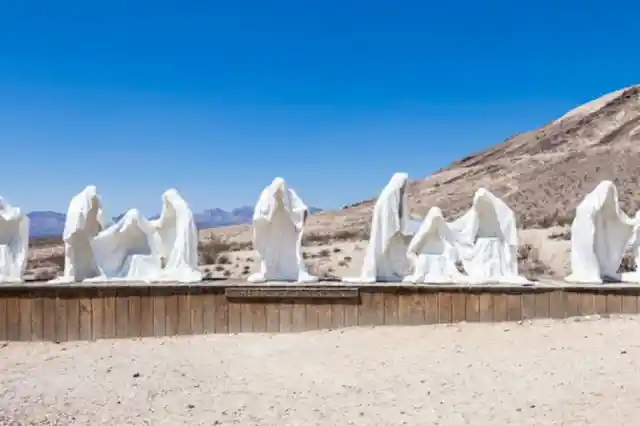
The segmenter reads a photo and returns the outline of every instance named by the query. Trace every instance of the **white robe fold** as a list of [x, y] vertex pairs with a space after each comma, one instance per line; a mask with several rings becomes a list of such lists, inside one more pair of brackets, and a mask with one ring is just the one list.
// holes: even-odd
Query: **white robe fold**
[[409, 263], [407, 257], [407, 238], [413, 233], [410, 228], [407, 185], [409, 176], [405, 173], [396, 173], [383, 189], [374, 206], [370, 235], [360, 276], [353, 278], [343, 278], [342, 282], [363, 283], [386, 282], [401, 281], [409, 271]]
[[505, 203], [486, 189], [480, 188], [474, 195], [471, 209], [464, 215], [449, 225], [456, 237], [457, 244], [456, 249], [471, 283], [479, 284], [491, 283], [528, 284], [528, 279], [518, 275], [517, 253], [518, 247], [518, 240], [515, 214]]
[[12, 206], [0, 196], [0, 282], [14, 283], [22, 281], [27, 262], [27, 255], [29, 239], [29, 218], [22, 212], [20, 208]]
[[469, 281], [467, 277], [458, 270], [455, 263], [457, 259], [456, 247], [456, 238], [444, 218], [441, 211], [438, 207], [432, 207], [429, 211], [422, 224], [410, 243], [407, 252], [408, 257], [413, 266], [413, 273], [404, 278], [403, 282], [422, 283], [465, 283]]
[[[593, 191], [586, 195], [577, 207], [575, 217], [571, 226], [571, 274], [564, 279], [569, 282], [584, 283], [602, 283], [603, 279], [618, 281], [624, 278], [617, 272], [627, 247], [633, 235], [635, 220], [630, 218], [621, 209], [618, 202], [618, 196], [616, 186], [610, 181], [601, 181]], [[625, 278], [632, 279], [633, 275], [628, 274]]]
[[90, 279], [91, 281], [112, 280], [143, 281], [148, 282], [157, 280], [162, 272], [162, 242], [156, 229], [135, 208], [127, 212], [117, 223], [102, 231], [90, 241], [97, 265], [101, 273], [99, 277]]
[[308, 208], [298, 196], [294, 190], [290, 189], [282, 178], [276, 178], [270, 185], [263, 190], [255, 207], [253, 217], [253, 244], [261, 259], [259, 271], [247, 277], [249, 282], [282, 281], [313, 282], [319, 279], [308, 273], [302, 254], [302, 239], [304, 227], [308, 213]]
[[63, 239], [65, 251], [65, 260], [63, 274], [50, 282], [78, 282], [99, 276], [100, 272], [95, 262], [91, 241], [107, 224], [103, 210], [101, 200], [95, 185], [89, 185], [72, 198], [68, 207], [63, 234]]
[[161, 274], [157, 279], [161, 281], [192, 282], [202, 281], [202, 274], [198, 268], [198, 233], [192, 211], [186, 202], [175, 189], [169, 189], [163, 195], [163, 208], [159, 218], [150, 222], [153, 227], [157, 229], [162, 245], [162, 257], [164, 261], [164, 266]]

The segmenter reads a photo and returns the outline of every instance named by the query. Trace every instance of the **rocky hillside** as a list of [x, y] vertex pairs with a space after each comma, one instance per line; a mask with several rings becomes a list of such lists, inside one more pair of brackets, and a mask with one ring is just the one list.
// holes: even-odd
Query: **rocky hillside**
[[[536, 130], [516, 135], [484, 151], [469, 155], [423, 180], [411, 182], [410, 202], [413, 213], [422, 216], [433, 206], [438, 205], [451, 220], [470, 207], [473, 193], [480, 187], [485, 187], [503, 199], [517, 213], [521, 228], [546, 228], [558, 224], [563, 225], [571, 221], [575, 207], [585, 194], [592, 190], [600, 180], [607, 179], [616, 182], [623, 207], [627, 213], [634, 213], [640, 206], [640, 192], [637, 187], [640, 180], [640, 86], [634, 86], [609, 94], [579, 107]], [[311, 216], [308, 230], [308, 234], [334, 234], [347, 238], [366, 234], [374, 200], [367, 200], [336, 211], [328, 211]], [[210, 231], [215, 235], [240, 241], [250, 241], [250, 228], [237, 226]]]

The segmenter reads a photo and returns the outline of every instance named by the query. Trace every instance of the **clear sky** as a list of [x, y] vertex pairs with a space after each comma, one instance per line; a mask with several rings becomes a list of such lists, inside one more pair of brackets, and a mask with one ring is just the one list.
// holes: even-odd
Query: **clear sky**
[[376, 195], [394, 171], [405, 171], [419, 179], [463, 156], [554, 119], [571, 108], [603, 94], [638, 82], [640, 71], [640, 36], [637, 29], [640, 3], [561, 0], [517, 1], [277, 1], [43, 1], [23, 0], [0, 3], [0, 139], [4, 147], [0, 194], [23, 209], [65, 211], [70, 197], [90, 182], [97, 185], [109, 212], [115, 214], [136, 206], [148, 215], [159, 211], [161, 191], [176, 186], [197, 212], [210, 207], [230, 208], [255, 203], [261, 189], [276, 176], [283, 176], [308, 204], [329, 209]]

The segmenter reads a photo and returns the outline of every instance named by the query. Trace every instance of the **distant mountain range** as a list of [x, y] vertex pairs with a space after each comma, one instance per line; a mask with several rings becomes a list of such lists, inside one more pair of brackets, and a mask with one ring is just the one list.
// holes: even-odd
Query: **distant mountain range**
[[[194, 214], [196, 224], [199, 229], [205, 229], [233, 225], [251, 223], [254, 208], [250, 206], [244, 206], [228, 211], [217, 208], [209, 209], [202, 212]], [[35, 238], [58, 236], [63, 232], [66, 215], [62, 213], [50, 211], [33, 211], [28, 214], [30, 221], [30, 236]], [[310, 213], [315, 213], [321, 211], [322, 209], [310, 207]], [[125, 214], [121, 214], [113, 218], [114, 223]], [[158, 214], [149, 218], [152, 219], [157, 218]]]

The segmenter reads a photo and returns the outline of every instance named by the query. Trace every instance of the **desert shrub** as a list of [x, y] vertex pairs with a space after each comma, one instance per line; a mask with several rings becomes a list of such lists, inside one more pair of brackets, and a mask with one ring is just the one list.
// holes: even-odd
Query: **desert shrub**
[[63, 245], [63, 240], [59, 235], [54, 237], [43, 237], [33, 238], [29, 240], [29, 248], [36, 248], [51, 247]]
[[554, 233], [549, 234], [549, 239], [556, 240], [570, 240], [571, 238], [571, 234], [570, 230], [567, 229], [560, 232]]
[[223, 254], [219, 255], [218, 255], [215, 263], [222, 265], [229, 265], [232, 263], [227, 255]]
[[220, 272], [225, 270], [224, 266], [218, 265], [213, 269], [217, 272]]
[[210, 238], [206, 240], [199, 242], [198, 247], [200, 263], [205, 264], [209, 264], [220, 263], [218, 258], [221, 253], [226, 253], [244, 250], [248, 250], [252, 248], [252, 244], [249, 242], [245, 243], [241, 243], [221, 241], [215, 238]]
[[352, 259], [352, 257], [350, 256], [346, 256], [342, 259], [346, 262], [350, 262]]
[[630, 251], [626, 251], [624, 255], [618, 270], [619, 273], [626, 272], [633, 272], [637, 269], [635, 264], [635, 260], [633, 255]]
[[229, 278], [231, 275], [231, 271], [227, 270], [226, 270], [223, 275], [225, 276], [223, 277]]
[[347, 267], [348, 265], [348, 263], [346, 261], [342, 260], [338, 262], [338, 266], [341, 267]]
[[318, 252], [318, 254], [319, 257], [329, 257], [331, 253], [330, 252], [329, 250], [325, 249], [322, 250]]
[[337, 253], [341, 252], [341, 249], [337, 247], [333, 248], [333, 253]]

